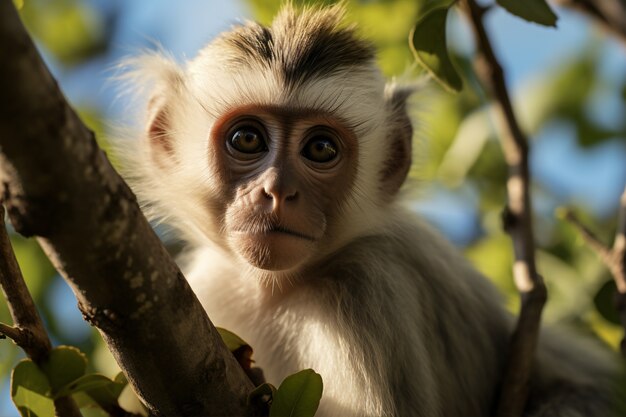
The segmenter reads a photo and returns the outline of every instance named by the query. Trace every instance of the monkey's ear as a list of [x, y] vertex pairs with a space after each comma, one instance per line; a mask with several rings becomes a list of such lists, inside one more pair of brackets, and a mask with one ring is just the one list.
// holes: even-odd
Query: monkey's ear
[[171, 130], [170, 115], [165, 100], [159, 97], [153, 97], [148, 104], [148, 122], [146, 135], [147, 137], [147, 144], [153, 161], [161, 168], [174, 161], [174, 155], [173, 138], [171, 134]]
[[418, 89], [414, 86], [400, 86], [393, 83], [386, 86], [385, 92], [386, 100], [386, 104], [389, 116], [389, 128], [386, 139], [388, 147], [386, 158], [382, 170], [382, 188], [383, 192], [389, 195], [394, 195], [399, 189], [404, 182], [408, 174], [412, 160], [412, 145], [413, 127], [407, 111], [407, 99]]
[[122, 60], [119, 65], [120, 72], [116, 77], [123, 87], [122, 91], [132, 99], [138, 100], [137, 105], [145, 106], [144, 98], [150, 97], [147, 103], [147, 110], [144, 121], [145, 125], [143, 147], [149, 155], [150, 161], [161, 167], [174, 161], [173, 127], [172, 123], [174, 119], [171, 110], [184, 85], [183, 73], [173, 58], [163, 51], [154, 51], [142, 55]]

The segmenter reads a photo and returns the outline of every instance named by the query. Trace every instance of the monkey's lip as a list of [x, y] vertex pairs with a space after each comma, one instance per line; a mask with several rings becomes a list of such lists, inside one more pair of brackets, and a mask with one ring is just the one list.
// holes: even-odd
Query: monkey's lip
[[299, 232], [280, 226], [276, 226], [259, 231], [239, 230], [235, 233], [246, 235], [266, 236], [273, 235], [284, 235], [301, 239], [313, 242], [317, 240], [315, 237]]
[[316, 239], [314, 237], [289, 229], [282, 227], [274, 227], [272, 228], [267, 230], [264, 234], [270, 234], [277, 233], [284, 234], [311, 241], [315, 241]]

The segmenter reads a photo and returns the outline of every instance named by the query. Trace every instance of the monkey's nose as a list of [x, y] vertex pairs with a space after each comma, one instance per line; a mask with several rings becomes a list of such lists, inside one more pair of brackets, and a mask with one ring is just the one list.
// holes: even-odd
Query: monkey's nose
[[289, 178], [282, 175], [276, 169], [272, 168], [265, 175], [262, 182], [259, 185], [259, 190], [260, 196], [268, 205], [271, 204], [271, 211], [277, 211], [282, 206], [295, 201], [298, 197], [298, 192], [296, 184], [293, 178]]
[[285, 191], [275, 190], [267, 187], [263, 187], [263, 193], [264, 197], [268, 200], [273, 200], [274, 205], [279, 204], [286, 202], [294, 201], [297, 199], [298, 193], [296, 190], [289, 190]]

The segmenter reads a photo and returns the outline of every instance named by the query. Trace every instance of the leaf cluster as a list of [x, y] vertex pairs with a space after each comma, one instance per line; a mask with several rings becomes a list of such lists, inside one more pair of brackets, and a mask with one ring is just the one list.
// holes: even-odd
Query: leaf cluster
[[[410, 46], [417, 61], [445, 88], [451, 91], [460, 91], [463, 86], [462, 81], [448, 51], [448, 44], [446, 38], [446, 26], [450, 9], [453, 5], [466, 0], [430, 0], [425, 2], [420, 13], [419, 19], [412, 30], [410, 36]], [[547, 26], [556, 26], [557, 17], [545, 0], [497, 0], [496, 3], [514, 15], [528, 21]]]
[[[278, 388], [269, 383], [260, 383], [249, 395], [248, 400], [254, 410], [261, 410], [262, 414], [271, 417], [291, 416], [296, 417], [313, 417], [319, 405], [323, 389], [323, 384], [321, 376], [311, 369], [305, 369], [289, 376], [284, 379]], [[218, 328], [219, 333], [229, 350], [236, 356], [244, 370], [249, 370], [251, 365], [252, 347], [237, 335], [230, 331], [222, 328]], [[241, 352], [248, 352], [244, 360], [242, 360]]]
[[25, 359], [19, 362], [13, 370], [11, 380], [11, 397], [22, 417], [46, 417], [55, 415], [54, 400], [66, 396], [72, 396], [77, 402], [78, 406], [82, 409], [98, 408], [104, 411], [119, 408], [118, 399], [127, 383], [125, 376], [120, 372], [113, 380], [96, 373], [87, 373], [87, 357], [77, 348], [69, 346], [60, 346], [53, 349], [47, 359], [39, 366], [29, 359]]

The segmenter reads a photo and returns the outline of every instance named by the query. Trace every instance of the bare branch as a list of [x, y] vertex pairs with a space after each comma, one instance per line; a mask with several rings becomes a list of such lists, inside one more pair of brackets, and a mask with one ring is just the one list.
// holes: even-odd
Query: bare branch
[[[618, 216], [618, 227], [612, 250], [614, 258], [614, 263], [613, 268], [610, 268], [618, 289], [618, 294], [616, 298], [616, 307], [619, 313], [621, 325], [626, 331], [626, 186], [620, 200], [620, 208]], [[626, 358], [626, 335], [621, 342], [621, 353]]]
[[[26, 353], [30, 358], [39, 363], [47, 357], [51, 349], [51, 344], [31, 296], [27, 288], [13, 252], [4, 224], [4, 207], [0, 206], [0, 284], [8, 305], [15, 327], [11, 328], [20, 335], [13, 334], [18, 337], [12, 337], [8, 328], [0, 328], [3, 333], [15, 341]], [[26, 336], [26, 332], [31, 333]]]
[[[5, 226], [5, 214], [4, 207], [0, 205], [0, 286], [5, 296], [15, 327], [0, 323], [0, 332], [10, 338], [25, 351], [29, 358], [39, 365], [48, 358], [51, 348], [51, 343], [31, 296], [27, 288], [20, 269], [11, 246]], [[75, 401], [70, 397], [61, 397], [54, 400], [55, 412], [57, 416], [70, 417], [80, 417], [81, 415]]]
[[26, 344], [26, 340], [27, 336], [24, 333], [24, 331], [18, 328], [10, 326], [4, 323], [0, 323], [0, 335], [4, 338], [8, 337], [16, 344], [19, 346]]
[[542, 278], [537, 272], [535, 264], [535, 251], [532, 224], [531, 202], [529, 190], [530, 178], [528, 159], [528, 141], [520, 128], [514, 113], [506, 86], [503, 71], [494, 53], [488, 36], [483, 25], [482, 18], [485, 10], [473, 0], [465, 0], [461, 4], [469, 20], [477, 45], [475, 67], [482, 84], [491, 94], [495, 100], [494, 106], [504, 155], [509, 168], [507, 185], [508, 199], [503, 218], [505, 228], [511, 235], [514, 247], [515, 261], [513, 270], [515, 282], [521, 296], [521, 311], [510, 343], [507, 368], [505, 372], [497, 413], [498, 416], [520, 416], [526, 403], [528, 395], [530, 374], [538, 340], [541, 315], [547, 296], [546, 289]]
[[618, 263], [620, 279], [622, 280], [620, 288], [625, 288], [622, 292], [626, 293], [626, 186], [620, 200], [620, 207], [618, 217], [618, 226], [612, 251], [616, 254], [616, 256]]
[[622, 0], [553, 0], [556, 4], [568, 7], [578, 11], [586, 15], [595, 23], [606, 32], [613, 37], [626, 48], [626, 3]]
[[[564, 218], [572, 224], [579, 231], [586, 242], [599, 256], [612, 275], [618, 291], [615, 302], [622, 326], [626, 330], [626, 187], [620, 199], [620, 207], [618, 217], [618, 226], [613, 246], [610, 248], [599, 240], [592, 231], [584, 225], [570, 209], [566, 212]], [[626, 357], [626, 337], [622, 339], [621, 346], [622, 355]]]
[[35, 235], [53, 263], [72, 287], [86, 319], [96, 326], [152, 415], [244, 415], [247, 411], [247, 395], [254, 387], [224, 344], [183, 276], [141, 213], [134, 195], [114, 170], [88, 130], [67, 103], [22, 26], [11, 0], [0, 0], [0, 89], [3, 95], [0, 113], [0, 185], [9, 215], [16, 230], [25, 235]]
[[581, 235], [585, 241], [598, 255], [606, 264], [610, 263], [610, 259], [612, 258], [612, 250], [600, 240], [595, 234], [595, 233], [582, 223], [574, 211], [567, 209], [563, 218], [569, 222]]

